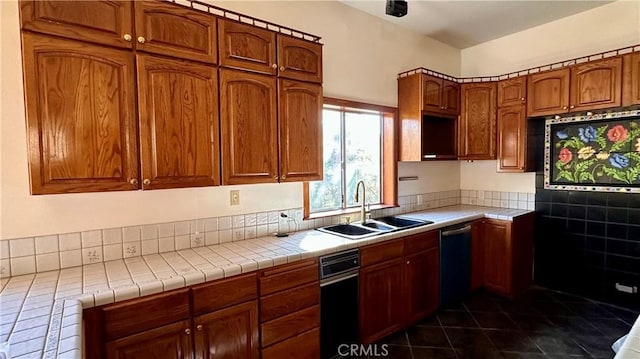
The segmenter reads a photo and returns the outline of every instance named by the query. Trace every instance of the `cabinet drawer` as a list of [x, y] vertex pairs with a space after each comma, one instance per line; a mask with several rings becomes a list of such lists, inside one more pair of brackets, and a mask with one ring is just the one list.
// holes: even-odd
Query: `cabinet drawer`
[[439, 245], [439, 231], [428, 231], [430, 232], [421, 233], [409, 236], [404, 238], [404, 254], [409, 255], [432, 248], [437, 248]]
[[192, 286], [194, 315], [206, 313], [236, 304], [242, 303], [257, 298], [257, 289], [256, 272], [250, 274], [237, 276], [230, 278], [208, 283]]
[[260, 295], [264, 296], [279, 291], [288, 289], [318, 280], [318, 272], [317, 259], [312, 259], [304, 260], [262, 271], [259, 279], [260, 291]]
[[261, 325], [261, 339], [262, 347], [266, 347], [270, 345], [291, 337], [295, 336], [301, 333], [320, 326], [320, 315], [319, 306], [317, 305], [312, 307], [275, 319]]
[[267, 296], [260, 299], [260, 322], [265, 322], [294, 312], [318, 304], [319, 302], [319, 283], [313, 282], [310, 284], [294, 288]]
[[262, 359], [299, 359], [297, 358], [314, 359], [320, 357], [320, 335], [319, 328], [315, 328], [293, 338], [284, 341], [270, 347], [262, 350]]
[[403, 238], [389, 241], [364, 247], [360, 249], [361, 262], [361, 266], [366, 266], [390, 260], [401, 258], [403, 255]]
[[170, 292], [154, 295], [148, 298], [133, 299], [128, 301], [107, 306], [102, 309], [102, 313], [104, 322], [104, 329], [105, 341], [109, 341], [136, 333], [155, 328], [171, 323], [188, 319], [190, 318], [189, 297], [189, 289], [185, 288]]

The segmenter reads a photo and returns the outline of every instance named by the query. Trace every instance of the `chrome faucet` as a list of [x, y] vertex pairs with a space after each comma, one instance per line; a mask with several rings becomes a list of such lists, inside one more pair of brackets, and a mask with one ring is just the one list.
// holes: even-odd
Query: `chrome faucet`
[[361, 214], [361, 223], [364, 224], [366, 223], [366, 216], [365, 205], [366, 201], [365, 199], [366, 195], [366, 191], [365, 184], [363, 180], [361, 180], [357, 182], [355, 195], [355, 201], [359, 203], [359, 192], [360, 184], [362, 184], [362, 193]]

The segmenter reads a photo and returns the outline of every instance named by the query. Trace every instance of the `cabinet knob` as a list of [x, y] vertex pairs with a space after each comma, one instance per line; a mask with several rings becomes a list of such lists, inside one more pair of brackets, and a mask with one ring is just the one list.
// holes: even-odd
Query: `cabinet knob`
[[523, 97], [522, 96], [521, 101], [525, 101], [525, 97]]
[[124, 34], [123, 39], [126, 41], [130, 42], [132, 39], [132, 38], [131, 34]]
[[575, 108], [575, 105], [571, 105], [570, 108], [573, 109]]
[[142, 44], [144, 44], [146, 40], [145, 39], [143, 36], [139, 36], [137, 39], [138, 42]]
[[285, 67], [284, 66], [280, 66], [280, 71], [285, 71]]
[[563, 110], [566, 110], [567, 108], [567, 106], [563, 106]]
[[150, 185], [151, 183], [152, 182], [148, 179], [144, 179], [143, 182], [144, 185]]
[[201, 325], [197, 325], [196, 327], [196, 331], [200, 332], [201, 331], [203, 330], [203, 325], [199, 324]]
[[285, 180], [283, 179], [286, 179], [286, 175], [282, 175], [281, 178], [281, 179]]
[[277, 64], [273, 63], [275, 64], [271, 64], [273, 65], [271, 66], [273, 69], [277, 69], [278, 65], [277, 67]]
[[135, 186], [138, 185], [138, 180], [135, 178], [131, 178], [129, 182], [130, 184]]
[[276, 175], [275, 174], [273, 178], [275, 179], [273, 180], [278, 180], [279, 177]]
[[186, 335], [190, 335], [191, 333], [191, 329], [188, 328], [184, 330], [184, 331]]
[[409, 259], [406, 263], [406, 264], [410, 264], [410, 263]]

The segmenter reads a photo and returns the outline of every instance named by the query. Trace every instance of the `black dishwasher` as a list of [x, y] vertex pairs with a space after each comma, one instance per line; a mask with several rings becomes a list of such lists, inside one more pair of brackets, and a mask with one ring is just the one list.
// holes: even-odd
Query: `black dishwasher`
[[470, 291], [471, 265], [471, 225], [467, 223], [457, 225], [441, 229], [440, 234], [440, 305], [443, 306], [463, 299]]
[[358, 320], [358, 277], [360, 260], [358, 249], [320, 257], [320, 300], [321, 322], [320, 326], [321, 348], [321, 358], [325, 359], [337, 357], [339, 346], [359, 343]]

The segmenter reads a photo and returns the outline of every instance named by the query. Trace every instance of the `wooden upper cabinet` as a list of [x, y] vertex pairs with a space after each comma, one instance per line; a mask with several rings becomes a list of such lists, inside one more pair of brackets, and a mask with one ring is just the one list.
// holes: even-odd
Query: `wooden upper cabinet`
[[106, 45], [127, 48], [131, 48], [133, 31], [132, 18], [133, 1], [70, 1], [48, 0], [22, 0], [20, 4], [20, 11], [21, 25], [23, 29]]
[[319, 43], [315, 43], [283, 35], [277, 35], [277, 42], [278, 76], [290, 79], [318, 83], [322, 83], [323, 76], [322, 73], [322, 45]]
[[160, 1], [135, 1], [135, 14], [136, 32], [135, 37], [136, 49], [153, 53], [210, 63], [216, 63], [217, 52], [216, 17], [191, 9]]
[[191, 323], [190, 319], [155, 328], [105, 343], [106, 359], [140, 359], [165, 358], [188, 359], [193, 358]]
[[616, 57], [576, 65], [571, 68], [570, 110], [570, 112], [576, 111], [589, 110], [621, 106], [622, 80], [622, 57]]
[[222, 184], [237, 184], [278, 182], [277, 125], [276, 92], [276, 79], [269, 76], [227, 69], [220, 69], [220, 108], [222, 159]]
[[527, 140], [526, 129], [527, 125], [526, 110], [523, 104], [518, 106], [504, 107], [498, 109], [497, 123], [498, 143], [498, 172], [524, 172], [527, 158], [526, 154], [527, 146]]
[[460, 84], [447, 80], [443, 80], [442, 94], [442, 98], [441, 102], [443, 107], [444, 107], [443, 112], [453, 115], [458, 115], [460, 112]]
[[527, 88], [526, 83], [526, 76], [518, 77], [499, 81], [497, 89], [497, 104], [498, 108], [503, 107], [525, 105], [526, 103], [526, 92]]
[[421, 83], [422, 85], [422, 111], [440, 113], [443, 109], [442, 102], [443, 80], [439, 78], [432, 76], [423, 74]]
[[195, 332], [195, 358], [200, 359], [259, 359], [259, 353], [258, 306], [255, 300], [195, 317], [193, 321]]
[[138, 54], [137, 61], [138, 90], [142, 178], [142, 189], [152, 189], [220, 185], [219, 158], [217, 68], [194, 63]]
[[640, 52], [624, 55], [623, 60], [623, 91], [622, 106], [629, 106], [637, 104], [640, 104]]
[[276, 36], [275, 32], [230, 20], [220, 19], [218, 22], [218, 42], [219, 60], [221, 66], [244, 69], [274, 75], [277, 73], [276, 55]]
[[136, 189], [138, 185], [129, 183], [138, 178], [135, 114], [135, 103], [133, 55], [127, 51], [112, 49], [75, 41], [27, 33], [23, 33], [23, 58], [30, 175], [32, 194], [44, 194], [74, 192], [86, 192]]
[[528, 117], [551, 115], [564, 113], [568, 112], [570, 83], [570, 68], [564, 68], [562, 69], [533, 74], [529, 75], [527, 81], [527, 92], [528, 96], [527, 103], [527, 113]]
[[459, 124], [459, 159], [495, 159], [496, 153], [496, 82], [488, 82], [486, 83], [471, 83], [462, 85], [462, 109]]
[[312, 84], [288, 80], [280, 78], [278, 87], [279, 97], [279, 115], [278, 119], [280, 150], [280, 181], [304, 181], [321, 180], [323, 173], [322, 128], [322, 85]]

